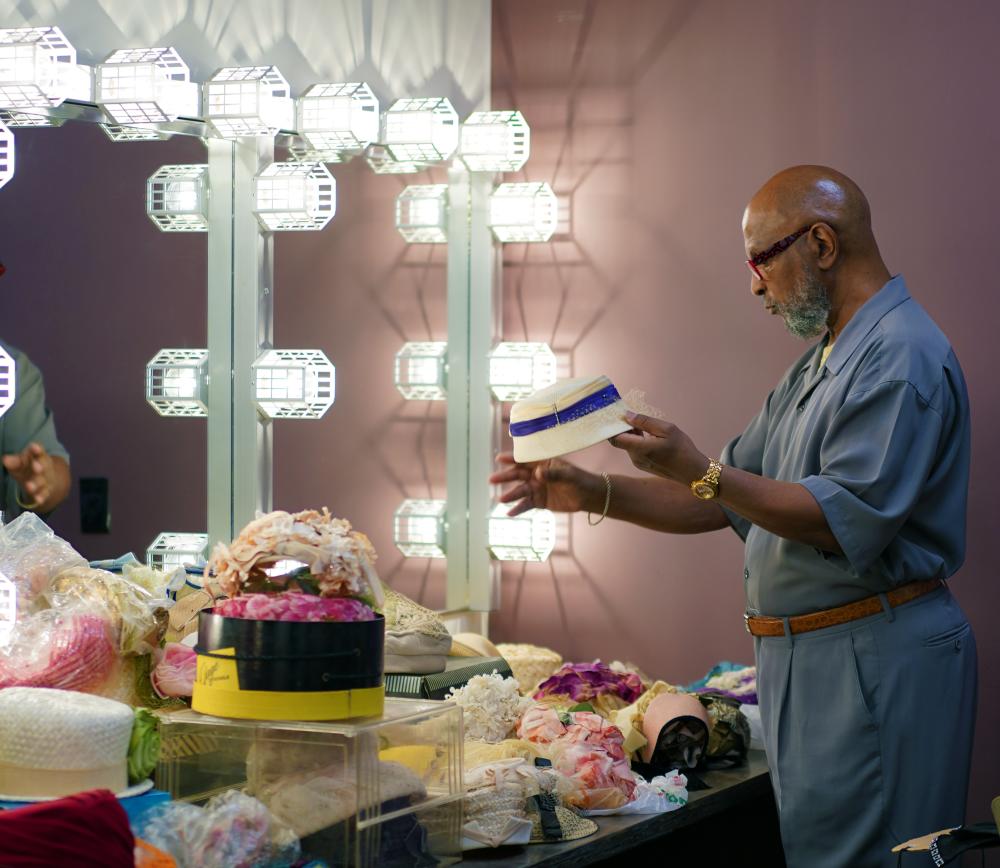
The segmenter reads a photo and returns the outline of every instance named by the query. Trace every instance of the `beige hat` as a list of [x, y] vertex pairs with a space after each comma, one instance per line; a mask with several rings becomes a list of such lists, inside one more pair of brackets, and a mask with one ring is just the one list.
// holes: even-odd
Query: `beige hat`
[[510, 416], [510, 433], [513, 440], [513, 452], [516, 462], [523, 463], [548, 459], [581, 450], [631, 429], [624, 416], [627, 409], [617, 390], [606, 376], [563, 380], [536, 392], [529, 397], [513, 404]]
[[0, 690], [0, 793], [5, 800], [42, 801], [92, 789], [108, 789], [120, 796], [133, 795], [139, 788], [128, 788], [127, 755], [134, 719], [134, 712], [128, 705], [106, 698], [70, 691], [46, 688], [11, 687]]

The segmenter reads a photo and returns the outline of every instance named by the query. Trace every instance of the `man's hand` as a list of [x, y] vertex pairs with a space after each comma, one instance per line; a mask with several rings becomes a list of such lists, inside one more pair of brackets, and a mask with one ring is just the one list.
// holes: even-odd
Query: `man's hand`
[[[595, 482], [598, 478], [561, 459], [550, 459], [538, 462], [521, 464], [516, 463], [511, 453], [501, 453], [497, 458], [498, 464], [507, 465], [507, 469], [496, 472], [489, 477], [490, 484], [499, 484], [514, 482], [521, 483], [501, 494], [499, 500], [503, 503], [518, 501], [507, 515], [515, 516], [532, 509], [547, 509], [554, 512], [574, 512], [587, 508], [596, 489]], [[604, 487], [601, 480], [600, 488], [602, 499]]]
[[703, 476], [709, 464], [709, 459], [698, 450], [691, 439], [675, 425], [655, 418], [629, 412], [626, 416], [626, 421], [633, 426], [632, 431], [611, 438], [611, 444], [626, 451], [635, 467], [646, 472], [687, 485]]
[[50, 512], [68, 495], [70, 478], [68, 465], [63, 458], [50, 456], [39, 443], [33, 442], [19, 453], [4, 455], [2, 460], [7, 471], [16, 482], [23, 493], [23, 500], [26, 507], [39, 512]]

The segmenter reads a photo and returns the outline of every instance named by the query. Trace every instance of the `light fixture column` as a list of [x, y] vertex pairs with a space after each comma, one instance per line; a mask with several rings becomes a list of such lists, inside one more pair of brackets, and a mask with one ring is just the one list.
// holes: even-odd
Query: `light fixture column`
[[254, 211], [253, 188], [255, 176], [274, 159], [273, 139], [269, 137], [207, 140], [210, 191], [222, 191], [222, 195], [209, 195], [208, 288], [209, 411], [208, 416], [208, 530], [210, 546], [219, 541], [229, 542], [241, 527], [253, 519], [257, 510], [270, 511], [272, 501], [272, 445], [270, 424], [257, 415], [252, 365], [262, 351], [272, 346], [273, 236], [262, 230]]
[[501, 293], [499, 245], [495, 242], [489, 227], [489, 199], [495, 177], [490, 173], [470, 173], [456, 160], [449, 173], [448, 265], [448, 327], [447, 514], [448, 520], [446, 609], [453, 610], [466, 608], [483, 613], [498, 608], [499, 566], [489, 554], [488, 529], [493, 497], [487, 478], [492, 471], [498, 444], [499, 406], [491, 399], [488, 353], [499, 338]]

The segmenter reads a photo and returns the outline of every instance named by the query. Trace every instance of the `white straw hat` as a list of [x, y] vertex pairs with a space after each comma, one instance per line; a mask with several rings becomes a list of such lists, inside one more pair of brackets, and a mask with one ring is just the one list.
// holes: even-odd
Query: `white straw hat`
[[529, 397], [513, 404], [510, 416], [510, 433], [512, 437], [514, 458], [519, 463], [532, 462], [560, 456], [583, 449], [632, 429], [624, 417], [627, 408], [617, 390], [606, 376], [563, 380], [536, 392]]
[[43, 800], [93, 789], [108, 789], [121, 796], [131, 794], [127, 779], [127, 757], [134, 716], [129, 706], [111, 699], [64, 690], [26, 687], [13, 687], [0, 690], [0, 793], [4, 799], [28, 801]]

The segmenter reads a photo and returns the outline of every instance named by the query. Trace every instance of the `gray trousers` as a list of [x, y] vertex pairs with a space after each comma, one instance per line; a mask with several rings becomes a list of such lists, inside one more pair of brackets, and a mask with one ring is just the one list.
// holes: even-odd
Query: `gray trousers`
[[977, 659], [974, 635], [960, 607], [946, 588], [892, 609], [872, 617], [791, 637], [768, 637], [755, 639], [759, 697], [763, 734], [788, 868], [860, 868], [897, 865], [891, 847], [910, 838], [964, 822], [977, 699]]

